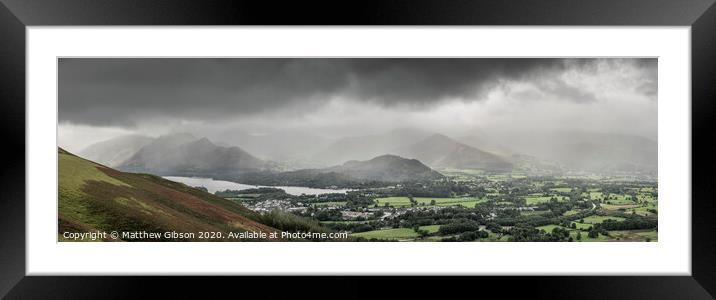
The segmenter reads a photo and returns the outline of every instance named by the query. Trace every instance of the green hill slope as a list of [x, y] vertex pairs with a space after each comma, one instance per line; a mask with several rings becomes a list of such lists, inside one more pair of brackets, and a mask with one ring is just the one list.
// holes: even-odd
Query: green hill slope
[[[169, 231], [184, 232], [243, 232], [247, 231], [271, 233], [278, 230], [258, 222], [259, 216], [242, 206], [233, 202], [176, 182], [169, 181], [157, 176], [121, 172], [89, 161], [60, 149], [58, 153], [59, 173], [59, 240], [63, 240], [62, 232], [117, 231], [132, 231], [163, 232]], [[159, 241], [169, 241], [172, 239], [163, 239]]]

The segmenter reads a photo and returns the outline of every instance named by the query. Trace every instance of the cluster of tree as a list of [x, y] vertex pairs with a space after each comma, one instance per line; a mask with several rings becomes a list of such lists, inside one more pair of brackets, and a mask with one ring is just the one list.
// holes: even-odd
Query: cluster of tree
[[387, 226], [398, 227], [406, 227], [411, 228], [414, 226], [423, 226], [437, 224], [447, 224], [463, 220], [466, 221], [472, 221], [480, 223], [484, 223], [490, 215], [491, 210], [486, 207], [479, 206], [475, 208], [468, 208], [457, 206], [453, 207], [447, 207], [437, 210], [425, 209], [427, 210], [418, 210], [408, 211], [399, 216], [385, 222], [388, 222]]
[[[533, 227], [522, 225], [517, 225], [506, 231], [510, 236], [508, 241], [519, 242], [526, 242], [524, 241], [533, 242], [571, 242], [575, 240], [570, 234], [570, 230], [560, 227], [553, 228], [551, 232], [546, 232]], [[576, 239], [581, 241], [582, 237], [581, 232], [577, 232]]]
[[491, 221], [490, 221], [486, 223], [486, 229], [496, 234], [502, 233], [502, 231], [503, 231], [501, 226], [495, 222]]
[[535, 227], [526, 226], [522, 225], [518, 225], [513, 227], [508, 230], [509, 236], [508, 241], [513, 242], [531, 242], [550, 241], [552, 237], [548, 237], [544, 231], [536, 229]]
[[441, 225], [438, 231], [441, 235], [446, 235], [457, 234], [465, 232], [471, 232], [480, 230], [480, 223], [473, 221], [469, 221], [465, 220], [467, 221], [462, 221]]
[[656, 219], [646, 218], [634, 215], [636, 216], [631, 216], [623, 221], [617, 221], [610, 219], [605, 220], [601, 223], [594, 225], [595, 229], [600, 230], [600, 229], [609, 231], [612, 230], [625, 230], [646, 229], [650, 229], [657, 228], [658, 222]]
[[341, 211], [336, 209], [324, 210], [317, 210], [309, 209], [306, 213], [313, 216], [316, 220], [323, 221], [338, 221], [342, 220], [342, 216]]
[[349, 196], [345, 193], [327, 193], [325, 194], [315, 195], [311, 195], [303, 194], [297, 197], [298, 200], [304, 202], [316, 203], [329, 202], [336, 202], [347, 201]]
[[570, 235], [570, 230], [559, 227], [554, 227], [556, 228], [553, 228], [552, 232], [547, 234], [546, 237], [550, 241], [554, 242], [563, 241], [572, 241], [572, 237]]
[[390, 226], [395, 228], [402, 227], [427, 226], [435, 224], [435, 220], [431, 218], [421, 217], [415, 217], [415, 218], [403, 216], [389, 220], [387, 222], [386, 226]]
[[423, 182], [409, 182], [401, 184], [400, 186], [390, 191], [384, 196], [402, 196], [425, 197], [451, 197], [455, 195], [469, 195], [476, 196], [481, 192], [473, 190], [465, 184], [458, 182], [447, 180], [435, 180], [437, 181]]
[[561, 202], [554, 200], [556, 201], [550, 201], [546, 203], [541, 204], [539, 208], [545, 209], [550, 211], [556, 215], [562, 215], [566, 212], [572, 209], [576, 205], [572, 202]]
[[233, 190], [227, 189], [223, 191], [216, 191], [214, 194], [217, 196], [225, 198], [239, 198], [251, 195], [253, 199], [259, 201], [263, 200], [276, 199], [292, 199], [295, 197], [286, 193], [283, 189], [266, 187], [262, 187], [260, 188], [254, 188], [243, 190]]
[[591, 238], [596, 238], [598, 237], [600, 233], [604, 235], [608, 235], [608, 231], [604, 230], [599, 230], [593, 227], [590, 227], [588, 230], [588, 237]]
[[254, 216], [254, 220], [280, 230], [290, 232], [331, 232], [331, 230], [322, 226], [319, 222], [303, 217], [289, 213], [276, 210], [270, 212]]
[[350, 208], [356, 208], [354, 207], [365, 208], [370, 207], [374, 205], [375, 205], [375, 201], [372, 198], [357, 194], [348, 194], [346, 197], [346, 206]]
[[461, 241], [473, 241], [479, 239], [486, 238], [490, 235], [487, 231], [481, 230], [476, 231], [464, 232], [458, 236], [458, 240]]
[[489, 233], [483, 230], [479, 230], [475, 231], [472, 231], [464, 232], [459, 235], [456, 237], [454, 236], [441, 239], [442, 242], [467, 242], [489, 237]]
[[430, 233], [426, 230], [420, 229], [419, 225], [412, 228], [420, 237], [420, 238], [424, 238], [428, 236], [429, 234]]
[[523, 215], [519, 215], [512, 217], [498, 217], [494, 218], [495, 222], [503, 226], [517, 226], [519, 225], [529, 227], [536, 227], [546, 225], [553, 224], [559, 221], [559, 219], [554, 217], [554, 215], [550, 213], [544, 213], [546, 214]]
[[[561, 215], [569, 208], [587, 206], [591, 208], [590, 204], [585, 205], [578, 203], [565, 203], [559, 202], [546, 204], [544, 208], [554, 209], [556, 212], [547, 209], [543, 213], [524, 215], [517, 209], [499, 207], [492, 203], [485, 203], [474, 208], [450, 207], [439, 210], [417, 210], [409, 211], [392, 219], [384, 221], [382, 225], [396, 228], [401, 227], [411, 228], [415, 226], [423, 226], [437, 224], [444, 224], [441, 230], [456, 233], [461, 230], [470, 231], [469, 229], [454, 229], [464, 227], [464, 225], [452, 225], [465, 223], [470, 224], [486, 224], [488, 230], [497, 233], [502, 232], [502, 226], [515, 226], [531, 228], [552, 224], [558, 224], [570, 228], [577, 227], [571, 223], [594, 214], [594, 210], [585, 210], [569, 216]], [[551, 238], [542, 238], [532, 237], [538, 240], [543, 239], [548, 240]]]
[[323, 226], [327, 227], [335, 231], [337, 231], [363, 232], [375, 230], [379, 229], [380, 227], [371, 222], [366, 223], [346, 222], [338, 222], [334, 223], [328, 223]]

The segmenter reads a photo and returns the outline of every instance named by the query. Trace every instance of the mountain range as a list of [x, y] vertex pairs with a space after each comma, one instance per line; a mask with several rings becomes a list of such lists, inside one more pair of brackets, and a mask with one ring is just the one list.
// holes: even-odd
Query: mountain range
[[402, 157], [418, 159], [423, 163], [432, 168], [481, 169], [491, 171], [508, 171], [512, 169], [512, 164], [509, 160], [499, 156], [462, 143], [442, 134], [432, 134], [427, 132], [411, 129], [400, 129], [391, 131], [385, 134], [343, 138], [333, 143], [317, 155], [327, 163], [334, 164], [353, 159], [365, 159], [383, 154], [394, 154]]
[[[234, 146], [218, 146], [206, 138], [198, 138], [186, 132], [161, 136], [153, 139], [147, 138], [141, 140], [145, 144], [122, 163], [115, 163], [117, 169], [126, 172], [162, 175], [206, 177], [260, 185], [288, 185], [314, 187], [324, 187], [335, 186], [348, 187], [370, 184], [430, 180], [444, 178], [441, 174], [433, 170], [416, 159], [408, 159], [393, 155], [380, 155], [364, 161], [352, 160], [327, 168], [313, 168], [285, 171], [275, 162], [261, 160], [241, 148]], [[108, 152], [112, 152], [106, 145], [111, 145], [121, 149], [129, 149], [136, 147], [138, 138], [131, 136], [103, 142], [87, 149], [104, 149]], [[96, 155], [101, 158], [109, 156]], [[122, 142], [128, 143], [122, 146]]]
[[[295, 156], [291, 155], [291, 162], [262, 159], [253, 152], [226, 142], [215, 143], [204, 137], [199, 138], [187, 133], [170, 134], [154, 138], [135, 135], [121, 137], [91, 145], [81, 152], [82, 156], [123, 171], [164, 175], [210, 177], [215, 178], [269, 182], [303, 182], [313, 178], [320, 182], [360, 182], [374, 180], [393, 182], [405, 179], [402, 170], [391, 174], [395, 179], [380, 174], [386, 170], [374, 165], [370, 166], [376, 170], [369, 176], [364, 176], [358, 171], [348, 170], [346, 166], [360, 162], [368, 162], [387, 155], [409, 160], [416, 160], [428, 169], [478, 169], [493, 172], [509, 172], [515, 168], [529, 172], [569, 170], [577, 170], [607, 173], [620, 172], [650, 172], [655, 174], [657, 169], [657, 143], [649, 139], [634, 136], [584, 132], [530, 132], [510, 133], [476, 132], [456, 139], [448, 136], [414, 129], [398, 129], [381, 134], [340, 138], [329, 143], [319, 138], [309, 138]], [[259, 137], [247, 138], [254, 149], [270, 148], [270, 141], [274, 140], [277, 144], [272, 148], [283, 148], [270, 153], [287, 153], [293, 149], [279, 146], [300, 144], [303, 134], [292, 138], [278, 138], [272, 134]], [[423, 178], [420, 169], [415, 172], [406, 173], [416, 180]], [[289, 179], [290, 175], [299, 179]]]

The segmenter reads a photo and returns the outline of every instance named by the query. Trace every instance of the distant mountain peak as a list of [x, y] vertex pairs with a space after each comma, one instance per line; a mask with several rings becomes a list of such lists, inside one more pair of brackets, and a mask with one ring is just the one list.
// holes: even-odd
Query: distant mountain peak
[[188, 143], [198, 139], [192, 135], [188, 133], [172, 133], [170, 134], [162, 135], [156, 138], [152, 144], [165, 146], [169, 147], [173, 147]]
[[261, 170], [267, 167], [267, 163], [259, 159], [238, 147], [227, 147], [217, 146], [205, 137], [196, 139], [191, 135], [182, 133], [162, 137], [140, 149], [137, 153], [119, 167], [123, 171], [152, 173], [159, 175], [177, 175], [206, 176], [211, 177], [215, 175], [244, 173], [244, 172]]
[[[399, 160], [406, 160], [406, 159], [397, 155], [391, 154], [385, 154], [373, 158], [368, 161], [380, 161]], [[411, 160], [409, 159], [407, 159], [407, 160]]]
[[432, 167], [443, 168], [470, 169], [479, 169], [495, 171], [507, 171], [512, 169], [512, 164], [505, 159], [497, 155], [467, 145], [459, 142], [443, 134], [436, 133], [410, 146], [403, 150], [407, 157], [414, 157]]
[[436, 133], [427, 137], [425, 140], [434, 141], [447, 141], [451, 142], [458, 143], [458, 142], [443, 134], [437, 133]]
[[[216, 146], [215, 144], [211, 142], [208, 138], [204, 137], [192, 142], [195, 144], [202, 144], [207, 145]], [[228, 146], [227, 148], [229, 148]]]
[[193, 135], [189, 133], [185, 132], [173, 132], [175, 133], [170, 133], [159, 136], [159, 138], [190, 138], [195, 139], [197, 138]]
[[359, 180], [371, 180], [389, 182], [395, 182], [419, 180], [434, 179], [442, 178], [443, 176], [418, 160], [405, 158], [391, 154], [384, 154], [365, 161], [352, 160], [347, 162], [342, 165], [325, 169], [323, 171], [337, 172]]

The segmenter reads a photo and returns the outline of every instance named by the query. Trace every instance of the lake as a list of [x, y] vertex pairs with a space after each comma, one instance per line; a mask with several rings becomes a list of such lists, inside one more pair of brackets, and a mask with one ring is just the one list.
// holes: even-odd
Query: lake
[[242, 190], [261, 187], [266, 187], [279, 188], [285, 190], [287, 194], [296, 195], [306, 194], [309, 195], [315, 195], [329, 193], [345, 193], [351, 189], [325, 189], [290, 186], [263, 186], [242, 184], [228, 181], [216, 180], [209, 178], [192, 177], [170, 176], [164, 176], [165, 179], [185, 184], [192, 187], [203, 186], [211, 193], [218, 191], [231, 190]]

